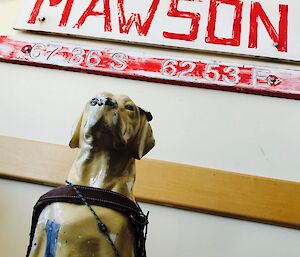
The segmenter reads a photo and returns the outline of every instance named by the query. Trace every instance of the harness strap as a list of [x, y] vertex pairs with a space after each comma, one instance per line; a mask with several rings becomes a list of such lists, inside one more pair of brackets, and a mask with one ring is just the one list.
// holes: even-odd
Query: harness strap
[[[148, 215], [144, 215], [139, 205], [135, 202], [126, 197], [121, 194], [112, 191], [96, 188], [76, 185], [80, 190], [89, 204], [99, 206], [110, 208], [120, 212], [126, 215], [135, 227], [137, 246], [136, 245], [138, 257], [146, 257], [146, 253], [145, 244], [147, 231]], [[27, 250], [26, 257], [29, 257], [33, 242], [35, 232], [39, 217], [43, 209], [47, 206], [55, 202], [63, 202], [82, 205], [82, 200], [76, 193], [71, 186], [64, 185], [53, 189], [40, 197], [33, 210], [29, 244]]]

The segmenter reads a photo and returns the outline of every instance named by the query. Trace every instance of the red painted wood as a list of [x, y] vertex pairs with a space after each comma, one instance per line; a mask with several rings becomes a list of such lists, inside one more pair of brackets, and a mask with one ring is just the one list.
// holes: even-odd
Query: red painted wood
[[300, 99], [300, 71], [296, 70], [281, 69], [266, 67], [261, 67], [239, 64], [232, 64], [202, 60], [189, 60], [176, 57], [169, 57], [155, 56], [131, 52], [125, 52], [109, 49], [100, 49], [67, 44], [47, 42], [38, 42], [17, 40], [4, 36], [0, 36], [0, 61], [35, 66], [103, 75], [147, 81], [164, 83], [190, 87], [216, 89], [221, 90], [270, 96], [274, 96], [295, 99]]

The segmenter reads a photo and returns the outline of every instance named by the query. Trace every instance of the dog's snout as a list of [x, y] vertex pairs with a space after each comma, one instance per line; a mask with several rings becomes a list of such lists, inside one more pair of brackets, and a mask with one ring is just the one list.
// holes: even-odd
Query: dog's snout
[[105, 98], [104, 101], [104, 105], [111, 106], [112, 107], [116, 107], [117, 106], [117, 102], [110, 98]]

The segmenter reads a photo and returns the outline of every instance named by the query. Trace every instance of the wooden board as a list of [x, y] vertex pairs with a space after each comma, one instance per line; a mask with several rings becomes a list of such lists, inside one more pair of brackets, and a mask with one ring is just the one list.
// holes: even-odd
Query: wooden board
[[[135, 195], [139, 201], [175, 207], [217, 215], [248, 220], [293, 228], [300, 229], [300, 183], [272, 179], [192, 166], [147, 159], [137, 161], [137, 180], [135, 186]], [[64, 146], [0, 136], [0, 177], [53, 186], [63, 184], [77, 152]]]
[[300, 55], [298, 50], [300, 38], [298, 30], [298, 11], [300, 7], [299, 1], [291, 0], [259, 0], [253, 1], [235, 0], [139, 0], [139, 4], [131, 0], [87, 0], [83, 1], [65, 0], [23, 0], [15, 29], [25, 30], [104, 40], [113, 40], [125, 42], [196, 50], [243, 55], [292, 61], [300, 61]]
[[281, 97], [296, 99], [300, 99], [300, 71], [267, 67], [253, 66], [245, 64], [227, 63], [198, 59], [186, 59], [172, 56], [170, 57], [131, 52], [126, 52], [109, 49], [103, 49], [95, 47], [89, 47], [53, 42], [39, 42], [27, 40], [20, 40], [14, 39], [4, 36], [0, 37], [0, 61], [67, 70], [126, 78], [148, 81], [165, 83], [191, 87], [215, 89], [229, 91]]

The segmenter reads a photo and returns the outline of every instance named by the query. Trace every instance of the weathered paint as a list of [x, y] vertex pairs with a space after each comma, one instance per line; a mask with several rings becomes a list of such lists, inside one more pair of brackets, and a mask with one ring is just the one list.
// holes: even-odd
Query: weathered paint
[[24, 0], [15, 28], [25, 30], [71, 35], [96, 39], [107, 39], [134, 43], [158, 45], [164, 47], [169, 47], [236, 54], [247, 55], [294, 61], [300, 61], [300, 54], [298, 50], [300, 39], [300, 35], [298, 31], [298, 11], [300, 7], [300, 2], [293, 0], [191, 0], [139, 0], [139, 4], [131, 0], [91, 0], [85, 1], [63, 0]]
[[49, 220], [48, 220], [46, 224], [46, 235], [47, 237], [45, 253], [44, 257], [55, 257], [56, 255], [57, 240], [60, 227], [61, 226], [53, 221]]
[[155, 56], [147, 54], [89, 47], [85, 47], [76, 45], [47, 42], [24, 41], [2, 36], [0, 39], [0, 61], [44, 67], [103, 75], [147, 81], [164, 83], [190, 87], [216, 89], [221, 90], [297, 99], [300, 99], [300, 71], [294, 70], [238, 64], [204, 60], [191, 60], [175, 57]]

